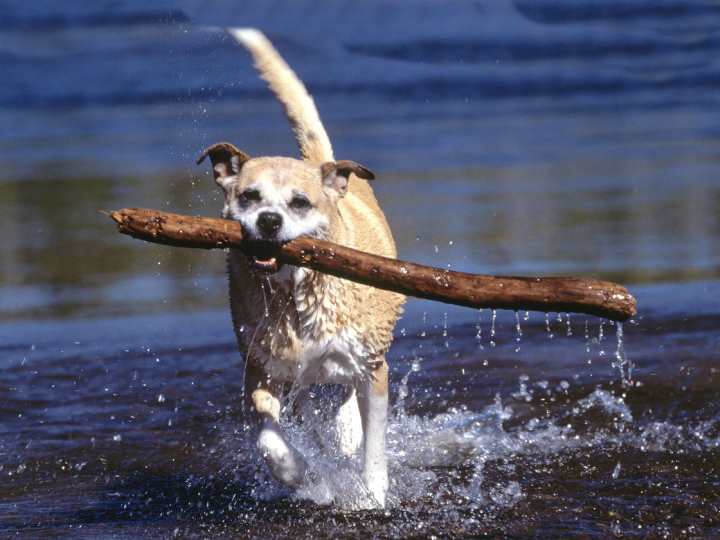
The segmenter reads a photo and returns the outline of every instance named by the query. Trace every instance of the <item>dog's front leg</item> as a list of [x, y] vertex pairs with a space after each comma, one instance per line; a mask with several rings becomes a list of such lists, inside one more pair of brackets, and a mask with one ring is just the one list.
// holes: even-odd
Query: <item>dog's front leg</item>
[[285, 485], [296, 487], [303, 483], [307, 466], [305, 461], [298, 451], [288, 442], [281, 429], [279, 422], [281, 404], [280, 399], [283, 385], [274, 381], [261, 369], [247, 362], [245, 377], [245, 392], [246, 406], [255, 413], [259, 429], [257, 445], [274, 477]]
[[362, 421], [364, 448], [363, 478], [368, 489], [375, 499], [379, 506], [384, 507], [388, 484], [387, 466], [385, 452], [385, 439], [388, 408], [388, 366], [383, 357], [373, 372], [373, 378], [358, 383], [358, 402]]
[[335, 434], [336, 442], [341, 453], [346, 456], [352, 456], [360, 447], [362, 443], [363, 431], [362, 423], [359, 410], [356, 388], [348, 387], [346, 396], [335, 417]]

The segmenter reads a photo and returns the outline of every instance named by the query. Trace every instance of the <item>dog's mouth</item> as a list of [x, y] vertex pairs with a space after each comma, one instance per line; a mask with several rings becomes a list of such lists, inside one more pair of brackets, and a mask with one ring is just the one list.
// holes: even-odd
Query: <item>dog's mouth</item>
[[278, 260], [277, 253], [282, 244], [268, 241], [248, 241], [247, 244], [249, 254], [247, 256], [248, 262], [251, 269], [268, 274], [276, 273], [284, 266]]
[[281, 266], [278, 262], [276, 257], [271, 257], [267, 259], [263, 259], [251, 256], [249, 258], [251, 268], [261, 271], [265, 273], [274, 273], [278, 271]]

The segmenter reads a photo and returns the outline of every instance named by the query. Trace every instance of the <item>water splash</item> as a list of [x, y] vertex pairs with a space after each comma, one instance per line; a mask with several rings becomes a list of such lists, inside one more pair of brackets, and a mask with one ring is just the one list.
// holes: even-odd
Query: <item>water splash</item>
[[[487, 485], [487, 463], [510, 463], [527, 458], [533, 461], [556, 460], [559, 452], [577, 448], [603, 448], [607, 445], [631, 445], [643, 449], [673, 443], [680, 437], [671, 425], [636, 426], [633, 415], [623, 396], [617, 397], [605, 389], [594, 389], [582, 399], [571, 398], [570, 383], [565, 380], [552, 382], [545, 380], [533, 382], [524, 373], [519, 379], [518, 390], [511, 393], [506, 404], [499, 394], [492, 403], [476, 412], [461, 406], [433, 416], [417, 416], [412, 413], [413, 399], [409, 388], [412, 375], [421, 371], [424, 357], [414, 353], [407, 372], [401, 378], [388, 423], [387, 450], [391, 484], [387, 505], [393, 509], [418, 498], [433, 497], [441, 493], [450, 500], [460, 497], [484, 511], [486, 507], [511, 508], [524, 498], [522, 484], [512, 475], [504, 475], [496, 482], [497, 472], [493, 472], [493, 484]], [[341, 455], [327, 430], [328, 410], [332, 410], [322, 396], [309, 396], [320, 402], [309, 407], [310, 413], [302, 415], [302, 423], [292, 422], [293, 403], [307, 399], [305, 394], [301, 400], [299, 389], [292, 389], [283, 407], [283, 425], [290, 441], [308, 459], [309, 471], [306, 484], [293, 493], [281, 487], [264, 472], [264, 463], [260, 462], [253, 476], [258, 484], [252, 493], [261, 500], [267, 497], [287, 496], [348, 510], [355, 510], [372, 507], [372, 498], [365, 488], [362, 479], [362, 460], [360, 454], [350, 457]], [[624, 352], [622, 325], [616, 325], [619, 342], [615, 357], [619, 365], [624, 366], [624, 380], [629, 368]], [[515, 311], [516, 342], [518, 349], [523, 335], [520, 312]], [[497, 312], [492, 310], [490, 342], [495, 346]], [[482, 343], [482, 312], [478, 313], [475, 341]], [[588, 354], [592, 342], [589, 323], [586, 319], [584, 333]], [[448, 315], [443, 314], [442, 337], [448, 338]], [[423, 329], [428, 323], [426, 312], [423, 316]], [[518, 415], [512, 410], [517, 405]]]
[[[604, 469], [608, 478], [618, 479], [624, 470], [620, 460], [630, 446], [641, 452], [684, 451], [695, 448], [717, 448], [720, 444], [720, 420], [678, 426], [669, 422], [644, 423], [643, 416], [636, 420], [624, 398], [601, 388], [585, 390], [581, 386], [573, 389], [567, 381], [531, 381], [527, 375], [520, 376], [518, 391], [503, 399], [500, 394], [477, 412], [462, 406], [429, 416], [413, 415], [407, 408], [407, 387], [410, 376], [420, 370], [421, 357], [415, 357], [401, 383], [399, 396], [390, 413], [387, 436], [387, 455], [391, 483], [387, 501], [389, 511], [419, 504], [430, 504], [438, 512], [458, 512], [458, 499], [463, 501], [462, 507], [475, 509], [490, 519], [495, 512], [514, 508], [525, 497], [523, 477], [526, 473], [539, 466], [561, 467], [569, 455], [585, 456], [588, 451], [599, 458], [588, 470]], [[254, 440], [247, 429], [238, 431], [234, 418], [227, 423], [233, 426], [233, 435], [223, 438], [228, 465], [256, 501], [268, 501], [287, 497], [351, 511], [372, 507], [372, 501], [362, 482], [362, 460], [360, 456], [344, 457], [333, 446], [324, 427], [327, 414], [310, 414], [305, 422], [285, 425], [290, 442], [306, 456], [309, 466], [306, 483], [293, 493], [270, 478], [264, 465], [254, 448]], [[311, 410], [323, 410], [328, 406], [323, 395], [311, 393]], [[604, 466], [602, 456], [613, 457]], [[548, 402], [557, 404], [548, 411]]]
[[402, 378], [398, 387], [398, 395], [394, 410], [395, 414], [398, 416], [406, 416], [405, 403], [410, 390], [408, 384], [411, 375], [420, 371], [422, 367], [422, 363], [424, 359], [422, 356], [415, 356], [412, 361], [409, 369]]
[[524, 374], [519, 376], [518, 383], [519, 389], [511, 394], [512, 397], [518, 400], [522, 400], [526, 402], [532, 401], [532, 393], [528, 387], [529, 376]]
[[[605, 339], [604, 325], [607, 323], [616, 328], [616, 347], [611, 364], [612, 368], [618, 371], [621, 383], [623, 387], [631, 387], [636, 384], [632, 377], [632, 373], [634, 368], [634, 364], [628, 357], [625, 350], [624, 341], [624, 331], [623, 322], [607, 321], [603, 319], [600, 322], [597, 337], [593, 338], [590, 332], [589, 321], [585, 319], [584, 326], [584, 333], [586, 360], [587, 365], [591, 365], [593, 360], [592, 355], [592, 347], [596, 345], [599, 349], [597, 355], [602, 358], [606, 356], [606, 352], [602, 344]], [[641, 385], [638, 381], [637, 386]]]
[[[577, 418], [581, 418], [593, 409], [605, 414], [610, 418], [613, 426], [616, 430], [621, 432], [635, 420], [630, 409], [622, 396], [616, 396], [606, 390], [600, 389], [596, 389], [586, 397], [579, 400], [576, 405], [571, 411], [573, 416]], [[602, 423], [596, 420], [595, 423], [603, 427]]]

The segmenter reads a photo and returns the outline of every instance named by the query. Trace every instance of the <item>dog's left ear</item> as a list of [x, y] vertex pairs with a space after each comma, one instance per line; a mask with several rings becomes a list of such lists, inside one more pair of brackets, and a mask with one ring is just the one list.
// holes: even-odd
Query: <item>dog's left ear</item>
[[344, 196], [347, 191], [350, 174], [352, 173], [361, 178], [368, 180], [374, 180], [375, 176], [370, 170], [359, 164], [353, 161], [347, 160], [339, 160], [334, 162], [326, 162], [321, 167], [321, 173], [323, 185], [337, 191], [340, 196]]
[[216, 182], [225, 189], [228, 178], [238, 175], [244, 163], [250, 158], [248, 154], [240, 150], [231, 143], [223, 142], [214, 144], [207, 148], [199, 157], [196, 162], [199, 166], [209, 155], [213, 167], [213, 171]]

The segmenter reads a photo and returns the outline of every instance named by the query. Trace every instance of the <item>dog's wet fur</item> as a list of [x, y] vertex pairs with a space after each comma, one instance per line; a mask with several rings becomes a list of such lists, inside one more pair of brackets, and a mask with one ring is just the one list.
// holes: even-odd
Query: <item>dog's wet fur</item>
[[304, 86], [261, 32], [253, 29], [229, 29], [230, 35], [250, 52], [258, 70], [285, 109], [303, 159], [284, 157], [251, 157], [230, 143], [219, 143], [207, 148], [198, 161], [210, 157], [216, 181], [226, 194], [222, 216], [240, 222], [256, 256], [247, 256], [233, 249], [228, 258], [231, 308], [238, 345], [245, 359], [245, 401], [258, 423], [257, 444], [273, 475], [288, 486], [299, 486], [308, 481], [307, 465], [302, 455], [290, 444], [279, 426], [280, 404], [283, 388], [291, 384], [302, 387], [312, 384], [339, 383], [347, 388], [344, 401], [337, 413], [332, 428], [339, 450], [349, 455], [362, 450], [363, 478], [370, 496], [367, 506], [385, 506], [388, 481], [385, 453], [385, 435], [388, 401], [388, 369], [385, 359], [404, 297], [303, 268], [279, 264], [273, 253], [276, 247], [301, 235], [325, 239], [360, 250], [389, 257], [397, 256], [393, 237], [368, 181], [374, 179], [373, 172], [353, 161], [334, 159], [332, 148], [313, 101]]

